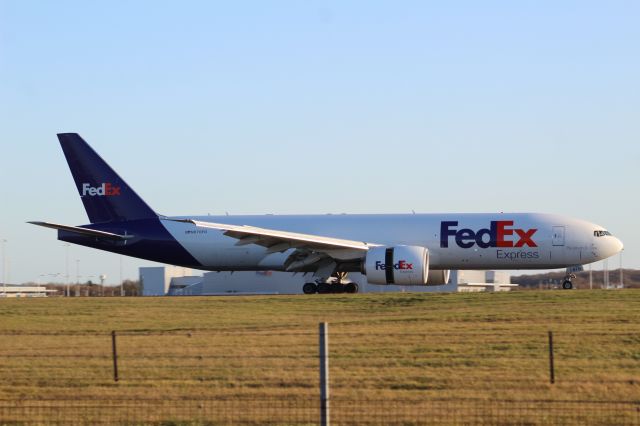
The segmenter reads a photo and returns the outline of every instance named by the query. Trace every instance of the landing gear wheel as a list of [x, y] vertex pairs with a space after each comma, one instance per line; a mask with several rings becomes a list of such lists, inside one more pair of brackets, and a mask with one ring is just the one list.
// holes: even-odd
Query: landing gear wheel
[[566, 290], [569, 290], [573, 288], [572, 282], [571, 280], [577, 277], [576, 276], [576, 275], [571, 272], [567, 268], [567, 273], [564, 278], [562, 284], [562, 288]]
[[345, 292], [345, 287], [343, 284], [337, 283], [333, 283], [331, 284], [330, 285], [330, 293], [332, 293], [336, 294]]
[[321, 283], [317, 285], [317, 292], [320, 294], [326, 294], [331, 293], [331, 285], [327, 283]]
[[302, 289], [304, 294], [315, 294], [317, 291], [318, 293], [318, 286], [314, 283], [305, 283]]
[[344, 292], [347, 293], [353, 294], [358, 293], [359, 288], [357, 284], [353, 282], [351, 282], [344, 285]]

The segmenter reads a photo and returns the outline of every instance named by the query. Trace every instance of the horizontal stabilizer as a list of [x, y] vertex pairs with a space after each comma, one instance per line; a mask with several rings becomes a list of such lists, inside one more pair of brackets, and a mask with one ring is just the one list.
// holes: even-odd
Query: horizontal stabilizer
[[36, 225], [69, 232], [83, 235], [112, 240], [127, 240], [133, 238], [133, 235], [123, 235], [117, 234], [91, 229], [80, 227], [65, 225], [57, 224], [48, 222], [34, 221], [27, 222]]

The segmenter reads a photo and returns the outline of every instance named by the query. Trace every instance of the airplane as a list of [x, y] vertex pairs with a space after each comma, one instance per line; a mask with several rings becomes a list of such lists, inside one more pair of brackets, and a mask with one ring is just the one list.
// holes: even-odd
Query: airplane
[[58, 230], [58, 240], [152, 261], [209, 271], [263, 271], [270, 270], [312, 274], [314, 280], [303, 285], [302, 293], [358, 293], [358, 285], [347, 280], [347, 273], [359, 272], [365, 275], [368, 283], [382, 285], [423, 286], [448, 284], [450, 269], [541, 269], [568, 268], [561, 287], [572, 289], [573, 268], [613, 256], [624, 248], [622, 242], [603, 227], [586, 221], [555, 214], [527, 213], [369, 214], [309, 215], [185, 216], [169, 217], [157, 213], [76, 133], [62, 133], [57, 135], [90, 222], [80, 227], [37, 221], [29, 223]]

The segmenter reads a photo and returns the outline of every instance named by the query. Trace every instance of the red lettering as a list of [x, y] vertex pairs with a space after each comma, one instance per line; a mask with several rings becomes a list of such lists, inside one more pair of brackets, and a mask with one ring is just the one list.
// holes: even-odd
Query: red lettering
[[526, 244], [530, 247], [537, 247], [537, 245], [531, 238], [538, 229], [530, 229], [526, 231], [519, 229], [514, 230], [520, 238], [518, 242], [516, 243], [514, 247], [522, 247]]
[[514, 222], [512, 221], [497, 221], [496, 223], [497, 227], [496, 244], [497, 247], [513, 247], [513, 241], [508, 241], [503, 238], [508, 235], [513, 235], [513, 229], [505, 229], [506, 226], [512, 226]]
[[105, 195], [108, 196], [119, 196], [120, 194], [120, 187], [112, 185], [111, 183], [106, 183], [105, 186]]

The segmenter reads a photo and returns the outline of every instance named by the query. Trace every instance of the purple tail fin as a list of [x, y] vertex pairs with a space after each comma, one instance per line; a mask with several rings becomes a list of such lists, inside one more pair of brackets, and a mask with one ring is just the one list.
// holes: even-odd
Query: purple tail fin
[[101, 157], [76, 133], [63, 133], [57, 135], [74, 179], [79, 193], [91, 223], [97, 223], [159, 217]]

